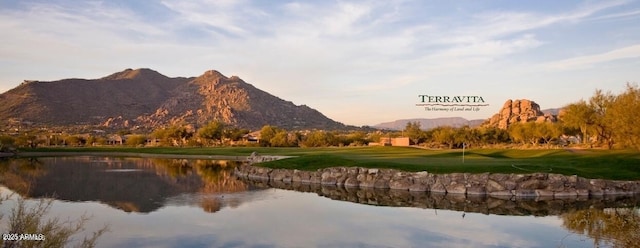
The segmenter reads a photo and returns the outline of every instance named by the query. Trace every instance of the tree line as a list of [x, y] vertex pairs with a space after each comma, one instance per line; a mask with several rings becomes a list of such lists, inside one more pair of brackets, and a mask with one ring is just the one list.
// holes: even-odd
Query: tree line
[[591, 145], [604, 146], [611, 149], [615, 146], [622, 148], [631, 148], [640, 150], [640, 89], [637, 85], [627, 84], [625, 91], [618, 95], [600, 90], [596, 90], [593, 96], [587, 100], [581, 100], [566, 106], [566, 110], [560, 117], [568, 128], [574, 128], [581, 134], [583, 143]]
[[374, 142], [380, 142], [381, 138], [408, 137], [412, 145], [453, 149], [467, 147], [503, 147], [516, 146], [520, 147], [561, 146], [577, 143], [586, 147], [627, 148], [640, 150], [640, 93], [640, 89], [637, 85], [627, 84], [626, 90], [618, 95], [597, 89], [592, 97], [569, 104], [559, 113], [557, 122], [535, 122], [513, 123], [506, 129], [484, 126], [472, 128], [467, 126], [461, 127], [440, 127], [429, 130], [422, 130], [419, 122], [409, 122], [402, 131], [331, 131], [321, 130], [291, 131], [270, 125], [263, 126], [258, 132], [250, 133], [250, 130], [240, 128], [218, 121], [213, 121], [201, 127], [185, 124], [175, 124], [158, 128], [147, 134], [132, 134], [125, 130], [117, 134], [127, 139], [114, 140], [105, 135], [55, 135], [32, 132], [25, 133], [18, 136], [0, 135], [0, 150], [10, 147], [66, 146], [124, 145], [133, 146], [189, 146], [193, 147], [242, 145], [247, 146], [291, 147], [361, 146]]
[[627, 84], [625, 91], [619, 94], [598, 90], [587, 100], [582, 100], [566, 105], [559, 114], [557, 122], [520, 122], [511, 124], [507, 129], [486, 126], [474, 128], [464, 127], [457, 128], [449, 127], [440, 127], [426, 131], [421, 130], [419, 122], [409, 122], [402, 133], [410, 138], [412, 144], [422, 144], [433, 147], [460, 148], [464, 146], [509, 145], [535, 146], [542, 145], [567, 145], [571, 143], [579, 143], [591, 148], [596, 147], [631, 149], [640, 150], [640, 89], [637, 85]]

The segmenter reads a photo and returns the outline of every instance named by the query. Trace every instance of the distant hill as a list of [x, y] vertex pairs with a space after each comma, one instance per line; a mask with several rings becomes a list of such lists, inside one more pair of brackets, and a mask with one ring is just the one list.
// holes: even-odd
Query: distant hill
[[203, 125], [210, 121], [217, 120], [244, 128], [257, 129], [267, 124], [289, 129], [340, 129], [346, 127], [341, 123], [331, 120], [316, 110], [304, 105], [299, 106], [279, 98], [259, 89], [235, 76], [229, 78], [212, 69], [197, 77], [182, 77], [170, 78], [150, 69], [127, 69], [99, 79], [66, 79], [50, 82], [28, 81], [0, 95], [0, 122], [17, 122], [48, 126], [63, 126], [86, 125], [117, 129], [138, 127], [149, 128], [175, 123]]
[[429, 119], [425, 118], [409, 119], [396, 120], [396, 121], [381, 123], [373, 126], [374, 128], [396, 130], [403, 130], [409, 122], [419, 122], [422, 130], [427, 130], [442, 126], [461, 127], [467, 125], [471, 127], [476, 127], [486, 120], [482, 119], [470, 120], [460, 117], [446, 117], [444, 118], [435, 118]]
[[547, 114], [550, 115], [555, 115], [555, 116], [559, 115], [559, 114], [562, 109], [563, 108], [547, 108], [549, 109], [544, 109], [540, 111], [543, 112], [546, 116]]

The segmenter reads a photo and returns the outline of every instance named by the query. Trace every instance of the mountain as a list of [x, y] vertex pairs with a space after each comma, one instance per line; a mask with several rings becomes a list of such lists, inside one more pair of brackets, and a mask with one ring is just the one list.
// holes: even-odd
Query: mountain
[[257, 129], [267, 124], [289, 129], [339, 129], [345, 126], [328, 118], [316, 110], [304, 105], [298, 106], [259, 89], [235, 76], [229, 78], [214, 70], [208, 71], [197, 77], [179, 77], [171, 78], [149, 69], [127, 69], [99, 79], [66, 79], [50, 82], [26, 81], [17, 87], [0, 95], [0, 122], [4, 120], [46, 126], [99, 126], [116, 129], [127, 128], [153, 128], [174, 123], [202, 125], [215, 120], [244, 128]]
[[419, 122], [421, 126], [421, 129], [426, 130], [432, 129], [438, 127], [444, 126], [459, 127], [467, 125], [471, 127], [475, 127], [480, 125], [484, 120], [468, 120], [464, 118], [460, 117], [448, 117], [444, 118], [439, 118], [427, 119], [423, 118], [419, 119], [405, 119], [382, 123], [372, 126], [379, 129], [404, 130], [408, 122]]
[[547, 109], [542, 109], [541, 112], [543, 112], [546, 116], [546, 114], [551, 115], [555, 115], [555, 116], [559, 115], [559, 114], [562, 110], [564, 108], [549, 108]]

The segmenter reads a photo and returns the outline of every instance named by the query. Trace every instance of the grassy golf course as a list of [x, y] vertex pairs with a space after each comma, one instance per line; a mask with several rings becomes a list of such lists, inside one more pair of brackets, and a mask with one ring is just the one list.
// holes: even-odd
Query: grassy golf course
[[339, 166], [356, 166], [372, 168], [390, 168], [408, 171], [428, 171], [434, 173], [448, 173], [457, 172], [480, 173], [488, 172], [495, 173], [525, 173], [544, 172], [571, 175], [577, 175], [582, 177], [621, 180], [640, 180], [640, 152], [628, 150], [576, 149], [466, 149], [463, 162], [463, 150], [429, 150], [407, 147], [339, 147], [317, 148], [285, 148], [251, 147], [189, 148], [161, 147], [139, 148], [115, 147], [92, 147], [90, 148], [39, 148], [22, 152], [41, 152], [53, 154], [64, 152], [94, 152], [199, 155], [247, 156], [254, 152], [264, 155], [279, 155], [296, 157], [276, 161], [261, 163], [264, 167], [309, 170], [315, 170], [321, 168]]

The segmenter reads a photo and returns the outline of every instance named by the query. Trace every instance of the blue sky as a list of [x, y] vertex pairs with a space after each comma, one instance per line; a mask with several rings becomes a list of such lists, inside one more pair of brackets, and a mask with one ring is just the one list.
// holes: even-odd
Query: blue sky
[[[353, 125], [370, 125], [398, 119], [461, 116], [469, 119], [486, 118], [497, 112], [507, 99], [531, 99], [544, 108], [559, 107], [592, 95], [596, 88], [620, 93], [628, 82], [640, 82], [640, 3], [636, 1], [290, 1], [237, 1], [181, 0], [141, 1], [0, 0], [0, 93], [19, 85], [25, 79], [47, 81], [68, 78], [99, 78], [127, 68], [150, 68], [171, 77], [200, 75], [207, 70], [215, 69], [228, 76], [236, 75], [257, 87], [283, 99], [315, 108], [334, 120]], [[476, 112], [445, 112], [427, 111], [414, 105], [419, 101], [418, 95], [481, 96], [490, 105]]]

